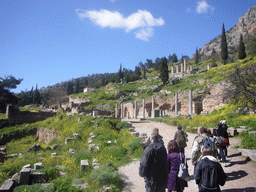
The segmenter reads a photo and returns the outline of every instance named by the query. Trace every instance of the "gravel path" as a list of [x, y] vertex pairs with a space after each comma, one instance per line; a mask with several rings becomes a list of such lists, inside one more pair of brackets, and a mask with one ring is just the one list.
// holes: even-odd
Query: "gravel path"
[[[224, 170], [228, 176], [225, 186], [221, 187], [222, 192], [256, 192], [256, 163], [251, 161], [247, 161], [238, 151], [234, 146], [239, 146], [240, 142], [239, 138], [231, 138], [230, 141], [231, 145], [228, 149], [228, 155], [229, 155], [227, 159], [229, 162], [225, 168], [224, 166]], [[127, 185], [123, 191], [126, 192], [141, 192], [145, 191], [144, 183], [144, 179], [138, 175], [139, 165], [139, 159], [135, 159], [134, 161], [127, 165], [119, 168], [119, 171], [124, 174], [128, 177], [127, 182], [126, 180]], [[169, 140], [173, 139], [174, 135], [177, 130], [177, 127], [167, 125], [163, 123], [147, 121], [140, 121], [136, 122], [132, 122], [132, 126], [135, 128], [136, 132], [143, 133], [150, 135], [151, 131], [155, 128], [159, 128], [159, 132], [163, 137], [164, 142], [166, 147]], [[189, 140], [185, 149], [185, 154], [188, 160], [189, 172], [192, 176], [194, 167], [191, 163], [191, 159], [192, 143], [196, 134], [188, 133], [188, 138]], [[199, 190], [193, 179], [188, 184], [188, 188], [185, 188], [184, 192], [195, 192]]]

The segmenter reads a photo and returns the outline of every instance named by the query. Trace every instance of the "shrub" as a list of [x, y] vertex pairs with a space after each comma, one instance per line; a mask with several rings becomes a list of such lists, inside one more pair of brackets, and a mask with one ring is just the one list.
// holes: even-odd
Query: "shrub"
[[50, 167], [46, 169], [44, 169], [41, 171], [45, 173], [46, 181], [50, 181], [56, 179], [58, 176], [59, 178], [59, 169], [55, 167]]
[[71, 178], [67, 177], [61, 178], [63, 177], [60, 177], [58, 178], [54, 180], [53, 179], [54, 187], [55, 191], [58, 192], [80, 192], [82, 191], [74, 186], [72, 186], [72, 182]]
[[250, 134], [247, 133], [249, 132], [242, 132], [241, 135], [242, 136], [241, 147], [247, 149], [256, 149], [256, 138], [255, 140], [254, 135]]
[[23, 185], [19, 186], [14, 189], [14, 192], [52, 192], [54, 190], [54, 186], [52, 184], [46, 187], [45, 188], [40, 185], [42, 184], [35, 184], [33, 185]]
[[98, 169], [92, 170], [91, 175], [90, 173], [90, 178], [94, 180], [101, 186], [105, 185], [110, 186], [111, 184], [116, 186], [119, 187], [122, 185], [122, 182], [125, 177], [125, 176], [117, 172], [114, 167], [103, 164], [105, 165], [100, 166], [100, 168]]
[[134, 154], [134, 152], [140, 148], [142, 143], [142, 139], [140, 138], [136, 138], [132, 140], [128, 145], [128, 150], [130, 154]]
[[121, 121], [119, 122], [118, 122], [116, 127], [120, 129], [128, 128], [131, 126], [125, 121]]

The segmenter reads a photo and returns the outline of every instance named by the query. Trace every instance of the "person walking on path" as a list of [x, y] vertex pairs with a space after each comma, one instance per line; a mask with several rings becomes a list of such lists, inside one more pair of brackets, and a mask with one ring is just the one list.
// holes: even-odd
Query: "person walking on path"
[[160, 138], [158, 133], [153, 131], [150, 138], [151, 142], [145, 149], [142, 156], [140, 161], [139, 174], [142, 177], [144, 177], [146, 192], [165, 192], [166, 185], [167, 183], [168, 172], [167, 163], [167, 154], [166, 149], [163, 144], [163, 143], [159, 142], [159, 138]]
[[[168, 151], [167, 158], [168, 171], [169, 170], [167, 185], [168, 192], [174, 191], [181, 192], [185, 189], [184, 188], [188, 186], [188, 185], [187, 181], [181, 179], [177, 176], [178, 174], [180, 163], [180, 153], [178, 143], [174, 140], [170, 140], [167, 147]], [[181, 158], [184, 159], [185, 157], [185, 155], [181, 153]]]
[[[157, 135], [158, 133], [158, 138], [159, 142], [163, 144], [164, 146], [164, 141], [161, 139], [163, 138], [159, 133], [159, 129], [158, 128], [154, 128], [153, 131], [154, 133], [155, 131]], [[144, 146], [144, 150], [151, 142], [151, 138], [149, 137]]]
[[174, 139], [178, 144], [181, 153], [185, 154], [185, 147], [187, 146], [186, 142], [188, 141], [187, 137], [188, 137], [187, 133], [183, 130], [182, 131], [182, 127], [180, 125], [176, 128], [179, 129], [175, 132]]
[[222, 167], [216, 158], [215, 153], [212, 149], [211, 147], [205, 147], [202, 152], [202, 158], [198, 163], [196, 167], [196, 169], [194, 177], [199, 189], [199, 192], [221, 192], [219, 185], [223, 186], [225, 184], [227, 176], [226, 175]]
[[[204, 146], [205, 141], [208, 139], [214, 144], [214, 141], [213, 138], [209, 137], [207, 134], [207, 128], [203, 127], [199, 127], [201, 128], [198, 128], [198, 133], [199, 135], [195, 137], [192, 148], [192, 155], [191, 159], [192, 161], [192, 165], [194, 165], [196, 167], [197, 162], [200, 160], [202, 154], [202, 150]], [[217, 149], [216, 145], [214, 145], [214, 149], [213, 149], [216, 153]]]
[[226, 121], [225, 120], [221, 121], [218, 125], [218, 128], [217, 129], [214, 133], [214, 136], [219, 137], [220, 137], [220, 136], [224, 138], [223, 141], [222, 145], [218, 146], [219, 151], [218, 155], [218, 159], [221, 159], [224, 164], [228, 161], [226, 161], [227, 151], [227, 147], [229, 144], [229, 137], [228, 137]]

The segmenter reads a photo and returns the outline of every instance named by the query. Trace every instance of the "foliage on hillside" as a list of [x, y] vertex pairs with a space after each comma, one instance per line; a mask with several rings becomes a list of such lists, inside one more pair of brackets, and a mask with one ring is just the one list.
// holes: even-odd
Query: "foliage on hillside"
[[[22, 158], [16, 157], [8, 159], [4, 163], [0, 165], [0, 185], [7, 179], [8, 179], [25, 165], [29, 164], [33, 167], [34, 163], [42, 162], [44, 166], [43, 172], [44, 172], [48, 175], [45, 181], [54, 183], [55, 190], [60, 191], [65, 188], [76, 189], [70, 185], [72, 185], [72, 181], [75, 177], [88, 182], [88, 188], [84, 191], [95, 191], [103, 188], [103, 184], [108, 186], [112, 185], [116, 186], [116, 191], [120, 191], [122, 187], [122, 178], [124, 177], [115, 171], [117, 167], [129, 162], [132, 158], [141, 156], [143, 150], [141, 146], [142, 141], [131, 135], [128, 129], [128, 124], [114, 119], [94, 118], [79, 115], [73, 116], [69, 116], [64, 114], [60, 114], [56, 117], [47, 119], [43, 121], [28, 125], [20, 125], [19, 129], [31, 127], [42, 127], [52, 129], [52, 128], [60, 134], [60, 138], [52, 140], [49, 144], [42, 142], [35, 141], [35, 136], [29, 136], [25, 138], [14, 140], [6, 144], [7, 154], [24, 154]], [[89, 153], [88, 137], [92, 131], [96, 138], [94, 140], [95, 144], [101, 149], [93, 153]], [[100, 168], [98, 171], [102, 171], [101, 175], [95, 175], [96, 170], [93, 169], [92, 162], [95, 157], [98, 161]], [[89, 168], [84, 172], [80, 172], [80, 162], [87, 159], [89, 162]], [[73, 137], [73, 133], [78, 133], [80, 137], [67, 145], [64, 144], [65, 138]], [[36, 152], [28, 152], [28, 148], [37, 143], [43, 148]], [[47, 145], [51, 147], [54, 143], [60, 145], [57, 151], [46, 150], [44, 149]], [[59, 177], [59, 171], [64, 171], [67, 175], [64, 177]], [[57, 170], [55, 166], [64, 166], [66, 170]], [[75, 150], [75, 153], [69, 153], [70, 148]], [[56, 157], [51, 157], [51, 153], [56, 153]], [[10, 127], [10, 129], [14, 129], [18, 127]], [[108, 168], [107, 164], [113, 165]], [[111, 144], [106, 143], [111, 140]], [[138, 145], [133, 145], [135, 141]], [[97, 128], [93, 127], [97, 124]]]

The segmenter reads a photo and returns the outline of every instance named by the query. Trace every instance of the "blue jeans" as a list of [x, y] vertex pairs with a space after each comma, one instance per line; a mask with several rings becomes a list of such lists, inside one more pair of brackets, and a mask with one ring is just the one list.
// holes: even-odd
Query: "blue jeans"
[[221, 158], [222, 162], [226, 162], [226, 158], [227, 150], [226, 146], [220, 146], [219, 149], [219, 157]]

